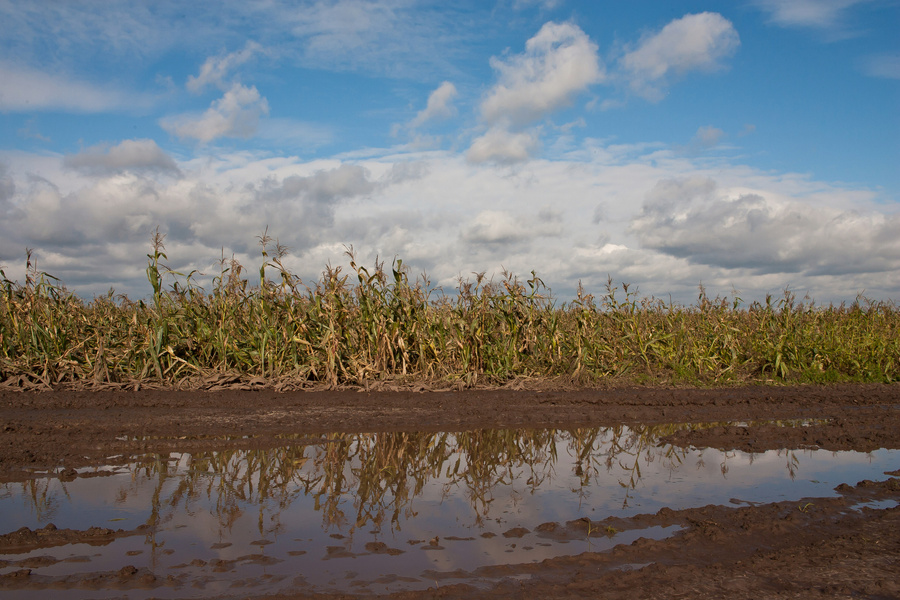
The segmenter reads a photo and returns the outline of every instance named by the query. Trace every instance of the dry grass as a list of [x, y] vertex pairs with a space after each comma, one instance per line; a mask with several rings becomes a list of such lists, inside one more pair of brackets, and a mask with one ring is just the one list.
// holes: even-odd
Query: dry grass
[[453, 386], [498, 385], [521, 378], [558, 379], [589, 385], [607, 382], [715, 384], [756, 381], [823, 382], [900, 380], [900, 312], [894, 303], [859, 299], [850, 305], [819, 307], [790, 293], [742, 308], [740, 299], [708, 298], [702, 288], [694, 306], [681, 306], [643, 297], [610, 281], [599, 298], [580, 290], [575, 300], [558, 305], [537, 275], [523, 281], [507, 272], [497, 282], [478, 275], [474, 281], [460, 281], [455, 294], [438, 293], [423, 277], [412, 282], [401, 260], [368, 268], [356, 263], [350, 250], [350, 274], [329, 267], [313, 285], [305, 285], [282, 265], [287, 250], [265, 234], [259, 238], [262, 249], [261, 285], [251, 286], [239, 263], [226, 260], [208, 292], [187, 276], [167, 270], [162, 236], [155, 234], [146, 272], [153, 294], [146, 302], [111, 294], [87, 302], [68, 292], [56, 278], [36, 270], [29, 251], [25, 284], [9, 280], [0, 269], [0, 380], [5, 386], [53, 388], [62, 385], [151, 385], [200, 387], [223, 381], [262, 382], [283, 387], [358, 385], [419, 382]]

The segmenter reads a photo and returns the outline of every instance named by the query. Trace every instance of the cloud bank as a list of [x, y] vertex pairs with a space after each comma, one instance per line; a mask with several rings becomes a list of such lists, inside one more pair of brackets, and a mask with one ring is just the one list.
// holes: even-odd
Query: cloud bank
[[[781, 176], [721, 165], [711, 171], [672, 151], [593, 145], [598, 150], [580, 160], [551, 161], [535, 158], [511, 171], [502, 165], [472, 162], [457, 154], [441, 152], [408, 153], [361, 160], [303, 160], [238, 153], [179, 161], [161, 154], [145, 140], [130, 140], [108, 149], [93, 148], [64, 158], [0, 155], [0, 262], [15, 277], [26, 246], [36, 248], [41, 267], [83, 294], [104, 293], [109, 285], [138, 298], [148, 293], [143, 271], [149, 237], [158, 225], [167, 236], [167, 248], [172, 268], [200, 271], [199, 282], [215, 273], [223, 250], [250, 267], [260, 260], [254, 237], [266, 230], [292, 250], [285, 263], [305, 280], [315, 279], [325, 264], [342, 265], [345, 246], [354, 245], [362, 262], [398, 256], [416, 272], [427, 272], [434, 284], [454, 290], [457, 277], [475, 272], [528, 274], [533, 268], [563, 299], [573, 292], [580, 279], [589, 290], [601, 291], [608, 275], [642, 290], [690, 303], [700, 282], [714, 293], [730, 293], [734, 286], [749, 300], [788, 286], [809, 292], [820, 302], [852, 300], [859, 291], [893, 297], [900, 293], [900, 215], [876, 204], [873, 192], [838, 187], [795, 176]], [[173, 177], [169, 160], [174, 160], [181, 177]], [[38, 170], [48, 177], [28, 175]]]
[[631, 229], [643, 246], [693, 263], [728, 269], [747, 269], [756, 274], [842, 275], [900, 270], [900, 216], [825, 207], [797, 200], [773, 197], [763, 193], [727, 194], [711, 178], [696, 178], [662, 180], [648, 193], [641, 212], [632, 222]]

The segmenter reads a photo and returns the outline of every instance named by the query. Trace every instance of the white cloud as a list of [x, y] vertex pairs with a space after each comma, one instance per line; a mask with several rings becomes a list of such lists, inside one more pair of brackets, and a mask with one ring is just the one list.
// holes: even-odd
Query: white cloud
[[3, 15], [4, 25], [1, 38], [9, 41], [8, 48], [13, 50], [15, 58], [31, 64], [51, 65], [62, 68], [77, 68], [94, 59], [133, 61], [136, 57], [153, 55], [173, 43], [182, 43], [194, 41], [205, 34], [211, 14], [199, 15], [180, 4], [155, 3], [151, 5], [136, 3], [105, 3], [99, 4], [28, 2], [3, 2], [0, 11]]
[[740, 44], [739, 37], [731, 22], [716, 13], [705, 12], [685, 16], [670, 22], [658, 32], [644, 37], [635, 49], [625, 54], [619, 62], [632, 90], [639, 95], [652, 101], [657, 101], [662, 98], [671, 78], [692, 71], [712, 71], [722, 68], [722, 60], [734, 54]]
[[223, 56], [210, 57], [205, 61], [196, 77], [189, 76], [186, 83], [186, 88], [193, 93], [199, 93], [207, 86], [212, 85], [224, 90], [228, 87], [225, 80], [230, 71], [250, 60], [254, 55], [262, 51], [262, 46], [255, 42], [249, 40], [243, 49]]
[[510, 164], [527, 160], [533, 156], [539, 146], [539, 142], [536, 134], [532, 132], [526, 132], [512, 133], [500, 127], [495, 127], [490, 129], [483, 135], [473, 141], [466, 155], [467, 160], [473, 163], [493, 162], [503, 164]]
[[425, 149], [439, 147], [442, 137], [423, 133], [417, 130], [432, 121], [443, 120], [453, 117], [457, 114], [457, 108], [452, 104], [458, 93], [455, 85], [450, 82], [445, 81], [429, 95], [426, 108], [418, 112], [414, 118], [404, 124], [396, 123], [391, 126], [391, 136], [396, 137], [403, 131], [409, 136], [410, 140], [408, 144], [408, 148]]
[[535, 217], [526, 217], [520, 214], [514, 214], [508, 211], [494, 210], [486, 210], [479, 212], [469, 225], [462, 232], [462, 236], [465, 241], [475, 244], [511, 244], [534, 240], [541, 237], [557, 237], [563, 234], [563, 227], [560, 213], [552, 210], [544, 209]]
[[522, 54], [509, 56], [505, 59], [495, 57], [491, 58], [491, 66], [499, 73], [499, 81], [487, 94], [481, 105], [482, 116], [486, 122], [492, 125], [502, 123], [517, 127], [538, 121], [548, 114], [561, 108], [571, 105], [577, 95], [584, 92], [590, 85], [604, 81], [605, 75], [597, 53], [598, 48], [580, 28], [573, 24], [548, 22], [541, 28], [537, 34], [526, 42], [526, 51]]
[[456, 114], [456, 109], [451, 103], [458, 94], [457, 90], [453, 83], [446, 81], [430, 94], [427, 103], [426, 108], [418, 112], [415, 118], [410, 121], [408, 126], [411, 130], [419, 127], [430, 121], [450, 118]]
[[704, 146], [709, 147], [717, 145], [724, 136], [725, 134], [723, 130], [710, 126], [701, 126], [698, 130], [695, 136], [695, 139]]
[[311, 48], [318, 50], [358, 49], [369, 44], [371, 39], [391, 30], [400, 20], [400, 6], [395, 3], [377, 3], [354, 0], [327, 1], [316, 2], [295, 16], [293, 29], [296, 34], [309, 37]]
[[108, 174], [129, 171], [152, 171], [180, 175], [180, 171], [175, 161], [158, 146], [155, 141], [148, 139], [126, 140], [113, 147], [97, 146], [85, 149], [77, 154], [66, 156], [63, 161], [64, 166], [94, 174]]
[[874, 77], [892, 79], [900, 79], [900, 54], [882, 54], [868, 57], [863, 64], [863, 72], [867, 75]]
[[562, 4], [564, 0], [514, 0], [513, 7], [514, 10], [524, 10], [536, 6], [544, 10], [553, 10]]
[[288, 118], [274, 117], [262, 120], [259, 124], [257, 131], [258, 138], [277, 143], [281, 148], [311, 150], [317, 149], [334, 141], [334, 133], [330, 127], [323, 124], [306, 122]]
[[231, 137], [248, 138], [255, 135], [261, 116], [269, 114], [268, 101], [261, 96], [255, 86], [249, 88], [235, 82], [230, 89], [219, 99], [213, 102], [210, 108], [201, 115], [182, 115], [162, 119], [159, 124], [167, 131], [183, 139], [188, 138], [195, 139], [202, 143], [206, 143], [221, 137]]
[[31, 118], [26, 121], [25, 125], [17, 130], [17, 134], [22, 137], [28, 139], [36, 139], [45, 142], [52, 142], [51, 138], [42, 134], [37, 128], [35, 118]]
[[724, 131], [718, 128], [711, 126], [701, 126], [696, 133], [691, 141], [691, 147], [698, 150], [711, 148], [717, 146], [726, 135]]
[[423, 11], [417, 3], [406, 0], [389, 0], [376, 2], [361, 0], [316, 0], [301, 9], [280, 7], [276, 18], [302, 43], [294, 46], [298, 53], [296, 57], [303, 66], [320, 69], [346, 70], [400, 77], [433, 78], [435, 72], [456, 73], [459, 69], [448, 59], [465, 52], [463, 40], [471, 35], [466, 29], [467, 20], [455, 18], [455, 12]]
[[90, 113], [109, 111], [130, 111], [149, 107], [154, 103], [154, 99], [148, 96], [133, 94], [109, 85], [99, 85], [8, 63], [0, 61], [0, 79], [3, 83], [0, 87], [0, 111], [27, 111], [60, 110]]
[[755, 0], [755, 4], [768, 13], [772, 22], [781, 26], [806, 27], [826, 29], [841, 26], [846, 17], [846, 11], [855, 5], [871, 1], [869, 0]]

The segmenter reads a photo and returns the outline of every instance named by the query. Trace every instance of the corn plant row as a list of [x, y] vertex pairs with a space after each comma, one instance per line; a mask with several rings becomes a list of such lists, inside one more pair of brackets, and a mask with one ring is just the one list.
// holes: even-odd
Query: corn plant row
[[9, 387], [109, 384], [126, 385], [198, 386], [217, 378], [329, 386], [427, 382], [460, 386], [497, 385], [521, 378], [557, 378], [586, 385], [641, 382], [704, 384], [757, 381], [815, 382], [900, 380], [900, 312], [893, 302], [873, 302], [861, 297], [851, 304], [819, 306], [790, 294], [743, 306], [740, 299], [709, 298], [701, 287], [696, 304], [688, 307], [642, 296], [609, 280], [602, 295], [595, 296], [580, 288], [573, 301], [558, 304], [537, 274], [523, 280], [505, 271], [499, 279], [460, 280], [455, 291], [437, 290], [423, 277], [413, 280], [399, 258], [387, 270], [381, 262], [370, 268], [357, 263], [349, 249], [350, 271], [328, 267], [316, 282], [306, 285], [282, 264], [287, 250], [264, 233], [258, 285], [251, 285], [238, 261], [224, 261], [209, 290], [167, 267], [163, 237], [155, 234], [146, 271], [152, 294], [138, 302], [111, 293], [86, 301], [69, 292], [59, 280], [36, 269], [29, 251], [24, 285], [0, 275], [0, 383]]

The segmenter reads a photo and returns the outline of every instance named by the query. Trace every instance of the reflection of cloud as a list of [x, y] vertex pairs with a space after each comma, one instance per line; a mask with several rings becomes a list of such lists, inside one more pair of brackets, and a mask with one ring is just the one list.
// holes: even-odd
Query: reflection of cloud
[[671, 79], [691, 71], [710, 71], [722, 68], [721, 60], [734, 54], [740, 43], [737, 32], [729, 21], [717, 13], [706, 12], [698, 14], [691, 14], [672, 21], [657, 33], [644, 37], [637, 47], [622, 57], [620, 64], [634, 92], [652, 101], [657, 101], [662, 98]]

